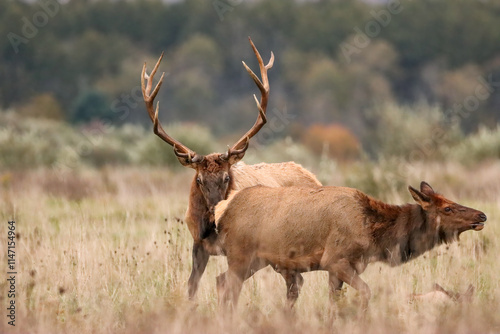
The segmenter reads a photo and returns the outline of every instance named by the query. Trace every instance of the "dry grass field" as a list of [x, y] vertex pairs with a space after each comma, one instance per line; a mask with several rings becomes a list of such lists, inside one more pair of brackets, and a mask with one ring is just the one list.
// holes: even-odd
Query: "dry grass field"
[[[470, 231], [463, 234], [459, 243], [444, 245], [405, 265], [394, 268], [381, 264], [372, 264], [362, 276], [372, 289], [372, 299], [365, 319], [360, 321], [357, 314], [358, 297], [354, 289], [345, 285], [335, 319], [331, 320], [326, 272], [305, 273], [305, 286], [292, 314], [283, 313], [285, 302], [285, 285], [283, 279], [269, 268], [261, 271], [245, 283], [237, 311], [232, 318], [218, 312], [215, 277], [226, 269], [225, 258], [211, 258], [204, 276], [195, 303], [187, 300], [187, 281], [191, 267], [191, 236], [181, 219], [186, 209], [191, 171], [172, 172], [159, 169], [117, 168], [76, 171], [63, 176], [47, 170], [0, 173], [0, 213], [2, 224], [0, 231], [0, 279], [1, 333], [240, 333], [500, 333], [500, 163], [492, 162], [469, 170], [459, 166], [435, 164], [414, 166], [412, 175], [405, 182], [417, 186], [423, 178], [449, 198], [483, 211], [489, 216], [486, 226], [481, 232]], [[6, 275], [7, 269], [7, 220], [16, 219], [18, 234], [16, 248], [18, 273], [16, 285], [16, 327], [8, 326], [5, 311], [8, 304]], [[430, 300], [412, 301], [411, 294], [430, 292], [435, 282], [454, 292], [464, 292], [470, 284], [476, 289], [470, 301], [462, 302]], [[384, 196], [388, 202], [400, 204], [410, 201], [411, 197], [404, 189], [389, 189]], [[339, 167], [326, 183], [339, 184], [355, 179], [349, 167]], [[384, 168], [375, 166], [375, 175], [384, 176]]]

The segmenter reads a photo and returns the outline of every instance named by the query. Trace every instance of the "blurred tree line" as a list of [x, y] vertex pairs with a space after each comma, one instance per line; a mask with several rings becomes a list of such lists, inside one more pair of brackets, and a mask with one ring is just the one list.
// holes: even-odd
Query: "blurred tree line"
[[373, 5], [360, 1], [343, 0], [300, 1], [278, 0], [267, 1], [189, 0], [167, 3], [157, 0], [70, 0], [63, 3], [52, 0], [29, 2], [7, 0], [0, 2], [0, 107], [29, 116], [62, 119], [75, 123], [82, 123], [101, 118], [113, 123], [139, 122], [150, 125], [140, 94], [140, 72], [145, 59], [150, 70], [162, 51], [166, 51], [161, 70], [166, 72], [165, 82], [157, 99], [161, 101], [160, 115], [164, 123], [178, 121], [203, 123], [220, 136], [248, 128], [258, 113], [250, 95], [258, 91], [241, 64], [242, 59], [258, 73], [258, 65], [246, 38], [251, 36], [266, 62], [272, 49], [276, 56], [275, 66], [269, 72], [271, 84], [271, 101], [268, 113], [275, 109], [293, 116], [293, 124], [278, 134], [300, 137], [311, 124], [343, 124], [368, 146], [373, 130], [377, 129], [379, 118], [372, 113], [373, 106], [388, 103], [407, 104], [424, 102], [439, 106], [460, 123], [463, 131], [472, 132], [482, 124], [495, 126], [499, 120], [500, 94], [500, 3], [493, 1], [444, 0], [400, 1]]

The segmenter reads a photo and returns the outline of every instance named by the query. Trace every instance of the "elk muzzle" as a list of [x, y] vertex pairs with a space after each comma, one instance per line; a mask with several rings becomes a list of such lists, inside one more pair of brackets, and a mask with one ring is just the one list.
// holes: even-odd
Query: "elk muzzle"
[[487, 219], [487, 217], [483, 212], [479, 212], [476, 216], [476, 222], [470, 224], [472, 230], [479, 231], [483, 229], [484, 227], [484, 223]]

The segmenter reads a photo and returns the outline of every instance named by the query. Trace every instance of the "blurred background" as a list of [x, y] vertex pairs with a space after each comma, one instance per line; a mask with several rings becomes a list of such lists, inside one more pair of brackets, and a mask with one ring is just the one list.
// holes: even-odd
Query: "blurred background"
[[[16, 241], [18, 266], [17, 333], [209, 333], [213, 332], [284, 333], [344, 332], [349, 333], [487, 333], [500, 331], [499, 225], [500, 205], [500, 1], [494, 0], [369, 0], [184, 0], [170, 1], [148, 0], [0, 0], [0, 220], [17, 220]], [[449, 199], [485, 212], [489, 218], [484, 231], [463, 233], [460, 244], [441, 246], [407, 265], [391, 269], [374, 264], [363, 276], [374, 292], [366, 324], [357, 315], [358, 293], [346, 287], [339, 302], [343, 313], [333, 325], [329, 320], [327, 273], [309, 274], [292, 319], [280, 313], [285, 301], [283, 280], [271, 270], [247, 283], [240, 302], [240, 321], [220, 322], [214, 278], [226, 268], [225, 257], [210, 260], [195, 304], [187, 300], [187, 282], [191, 269], [192, 238], [183, 221], [194, 171], [180, 165], [171, 148], [154, 134], [141, 94], [140, 75], [145, 61], [150, 71], [164, 50], [165, 54], [159, 70], [167, 74], [156, 100], [160, 102], [160, 119], [169, 134], [199, 153], [223, 152], [252, 126], [258, 114], [252, 95], [260, 93], [240, 62], [244, 61], [259, 75], [258, 64], [247, 39], [250, 35], [266, 63], [274, 51], [275, 66], [268, 71], [271, 89], [267, 114], [268, 122], [253, 139], [243, 161], [247, 163], [295, 161], [312, 171], [323, 184], [352, 186], [389, 203], [413, 202], [406, 186], [418, 187], [423, 179]], [[466, 291], [470, 283], [476, 290], [471, 303], [412, 304], [407, 296], [431, 291], [434, 282], [453, 292]], [[7, 246], [0, 248], [0, 271], [7, 272]], [[6, 321], [0, 321], [0, 333], [12, 332]], [[0, 308], [6, 309], [10, 299], [0, 297]], [[7, 280], [2, 279], [0, 289], [7, 291]]]
[[454, 161], [464, 166], [500, 159], [500, 4], [495, 1], [436, 0], [432, 1], [274, 1], [198, 0], [174, 1], [139, 0], [7, 1], [0, 2], [0, 94], [0, 169], [17, 169], [47, 167], [60, 171], [111, 165], [166, 166], [181, 168], [170, 147], [153, 135], [140, 90], [140, 73], [145, 60], [150, 70], [163, 50], [166, 54], [159, 70], [166, 72], [165, 82], [156, 100], [161, 101], [160, 119], [174, 137], [203, 154], [223, 150], [252, 125], [258, 113], [251, 95], [259, 92], [241, 64], [242, 59], [258, 74], [258, 65], [246, 37], [251, 36], [266, 63], [272, 50], [277, 58], [270, 72], [271, 95], [268, 110], [269, 123], [253, 140], [246, 162], [297, 160], [320, 174], [331, 175], [338, 166], [395, 160], [410, 163], [425, 161]]

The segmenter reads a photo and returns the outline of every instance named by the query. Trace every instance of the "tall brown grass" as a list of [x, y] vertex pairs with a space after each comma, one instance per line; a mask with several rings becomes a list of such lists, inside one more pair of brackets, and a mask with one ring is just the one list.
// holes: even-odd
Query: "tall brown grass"
[[[258, 273], [245, 283], [237, 311], [232, 318], [218, 312], [215, 277], [226, 269], [225, 258], [211, 258], [195, 302], [187, 300], [187, 282], [191, 266], [191, 237], [181, 219], [186, 209], [191, 171], [171, 172], [167, 170], [139, 168], [106, 168], [99, 170], [81, 170], [66, 174], [63, 178], [51, 171], [45, 170], [0, 173], [0, 217], [2, 221], [0, 239], [0, 272], [6, 273], [6, 221], [14, 218], [17, 223], [18, 238], [16, 248], [18, 263], [16, 328], [8, 327], [5, 312], [7, 306], [6, 279], [0, 279], [0, 333], [190, 333], [248, 332], [253, 333], [396, 333], [491, 333], [500, 331], [500, 263], [497, 258], [500, 253], [500, 163], [489, 163], [470, 170], [455, 164], [438, 164], [414, 165], [405, 176], [399, 175], [402, 184], [416, 184], [424, 178], [449, 198], [484, 211], [489, 218], [483, 231], [463, 233], [460, 243], [442, 246], [403, 266], [391, 268], [381, 264], [372, 264], [362, 276], [372, 289], [373, 295], [365, 321], [358, 321], [358, 298], [356, 291], [347, 286], [338, 304], [338, 315], [333, 321], [330, 317], [327, 276], [324, 272], [306, 273], [304, 289], [292, 314], [283, 312], [285, 304], [285, 285], [283, 279], [269, 268]], [[365, 171], [346, 167], [331, 177], [331, 183], [340, 184], [348, 181], [358, 187], [385, 187], [384, 198], [390, 202], [400, 204], [411, 200], [407, 191], [387, 180], [388, 166], [374, 165], [371, 180], [353, 175]], [[454, 292], [464, 292], [471, 283], [476, 292], [469, 303], [441, 302], [412, 302], [410, 294], [430, 291], [435, 282]]]

